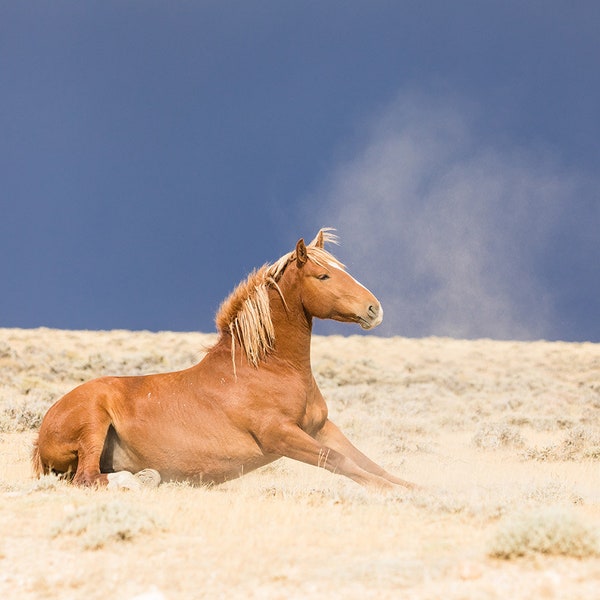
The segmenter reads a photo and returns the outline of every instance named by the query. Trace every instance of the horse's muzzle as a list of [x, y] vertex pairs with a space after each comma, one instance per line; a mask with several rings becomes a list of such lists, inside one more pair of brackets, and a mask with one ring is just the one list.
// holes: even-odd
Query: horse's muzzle
[[359, 323], [362, 328], [366, 330], [372, 329], [378, 326], [382, 322], [383, 318], [383, 309], [380, 303], [369, 305], [364, 317], [359, 317]]

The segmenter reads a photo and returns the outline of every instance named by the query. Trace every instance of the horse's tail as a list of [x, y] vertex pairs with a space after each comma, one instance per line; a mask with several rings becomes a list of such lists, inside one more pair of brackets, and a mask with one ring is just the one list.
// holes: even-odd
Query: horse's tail
[[31, 457], [31, 463], [34, 475], [38, 478], [46, 473], [46, 470], [42, 461], [39, 448], [39, 441], [36, 437], [33, 447]]

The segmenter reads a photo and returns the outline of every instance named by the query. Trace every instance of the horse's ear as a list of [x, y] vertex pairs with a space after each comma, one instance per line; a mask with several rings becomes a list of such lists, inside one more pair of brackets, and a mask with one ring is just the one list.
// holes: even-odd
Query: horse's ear
[[311, 248], [315, 248], [324, 249], [325, 243], [329, 242], [337, 244], [338, 240], [337, 236], [333, 233], [334, 229], [327, 227], [325, 228], [321, 228], [314, 239], [307, 246]]
[[323, 249], [325, 244], [324, 237], [324, 233], [322, 229], [320, 229], [314, 241], [314, 245], [315, 247]]
[[302, 267], [306, 263], [308, 259], [308, 255], [306, 246], [304, 241], [305, 240], [301, 238], [296, 245], [296, 258], [298, 267]]

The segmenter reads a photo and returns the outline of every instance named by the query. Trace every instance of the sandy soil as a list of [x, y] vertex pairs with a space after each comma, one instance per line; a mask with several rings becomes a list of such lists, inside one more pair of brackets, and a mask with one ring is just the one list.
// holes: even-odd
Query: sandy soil
[[600, 575], [600, 344], [538, 343], [361, 337], [315, 337], [313, 345], [313, 366], [334, 420], [361, 449], [391, 471], [428, 487], [424, 492], [381, 495], [365, 491], [350, 480], [285, 459], [238, 480], [211, 489], [169, 484], [141, 492], [79, 490], [52, 477], [33, 480], [28, 457], [35, 430], [49, 405], [80, 382], [104, 374], [137, 374], [185, 368], [197, 361], [215, 336], [194, 333], [100, 332], [0, 329], [0, 598], [146, 599], [231, 598], [598, 598]]

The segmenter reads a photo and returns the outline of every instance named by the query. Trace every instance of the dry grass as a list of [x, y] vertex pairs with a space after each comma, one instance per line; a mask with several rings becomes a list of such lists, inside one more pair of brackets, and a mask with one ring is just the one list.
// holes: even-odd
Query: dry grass
[[537, 553], [551, 555], [557, 555], [573, 557], [579, 559], [600, 556], [600, 539], [597, 529], [591, 526], [570, 510], [553, 507], [514, 515], [504, 521], [499, 527], [490, 544], [488, 552], [490, 556], [505, 559], [513, 559]]
[[84, 506], [77, 508], [70, 506], [64, 519], [55, 525], [51, 530], [51, 537], [66, 536], [72, 536], [79, 537], [81, 548], [95, 550], [104, 547], [112, 542], [129, 541], [143, 534], [159, 529], [157, 519], [138, 509], [134, 509], [131, 505], [120, 499], [116, 500], [112, 500]]
[[568, 430], [559, 442], [543, 446], [540, 448], [534, 446], [527, 449], [523, 456], [527, 459], [543, 461], [565, 461], [600, 460], [600, 430], [597, 426], [577, 425]]
[[479, 427], [472, 441], [476, 447], [483, 449], [493, 449], [511, 447], [523, 447], [525, 443], [521, 434], [518, 428], [514, 426], [510, 426], [500, 423], [485, 423]]
[[183, 368], [197, 361], [213, 335], [133, 332], [76, 332], [0, 329], [0, 598], [132, 598], [144, 593], [168, 600], [221, 597], [236, 598], [596, 598], [600, 564], [597, 530], [600, 520], [600, 435], [600, 346], [591, 344], [527, 343], [360, 337], [315, 338], [313, 348], [314, 372], [329, 402], [331, 416], [366, 453], [400, 475], [428, 486], [424, 492], [376, 495], [327, 472], [284, 460], [228, 484], [210, 489], [168, 484], [145, 492], [81, 491], [54, 477], [32, 480], [27, 462], [36, 425], [52, 402], [80, 382], [102, 374], [132, 374]]

